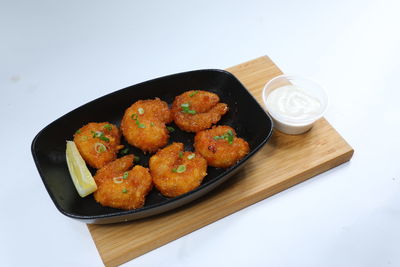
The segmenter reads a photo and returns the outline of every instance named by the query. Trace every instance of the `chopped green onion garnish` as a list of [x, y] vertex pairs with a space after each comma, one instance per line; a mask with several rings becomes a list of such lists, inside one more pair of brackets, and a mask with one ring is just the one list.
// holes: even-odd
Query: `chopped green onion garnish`
[[[138, 119], [138, 115], [135, 113], [134, 112], [131, 116], [132, 119], [136, 121], [135, 122], [138, 126], [140, 128], [146, 128], [145, 124], [141, 123], [140, 122]], [[141, 110], [140, 109], [143, 111], [142, 115], [144, 112], [144, 110], [140, 108], [137, 110]]]
[[114, 177], [113, 179], [114, 183], [119, 184], [123, 182], [122, 177]]
[[214, 136], [213, 138], [214, 140], [218, 140], [222, 139], [228, 141], [229, 144], [232, 144], [234, 139], [234, 136], [232, 130], [229, 130], [228, 132], [220, 136]]
[[186, 166], [184, 165], [180, 165], [176, 168], [172, 169], [173, 172], [178, 173], [182, 173], [186, 171]]
[[140, 161], [140, 157], [138, 156], [134, 156], [134, 162], [136, 162]]
[[103, 135], [104, 136], [101, 136], [98, 138], [104, 141], [109, 142], [110, 141], [109, 138], [108, 138]]
[[109, 138], [106, 137], [103, 132], [99, 131], [93, 132], [92, 130], [91, 133], [93, 133], [93, 138], [97, 138], [96, 137], [104, 141], [108, 142], [110, 141]]
[[122, 177], [123, 179], [127, 179], [129, 174], [128, 172], [124, 172], [123, 176]]
[[136, 124], [137, 124], [139, 128], [145, 128], [146, 127], [145, 124], [139, 122], [141, 121], [137, 120], [136, 119]]
[[172, 133], [173, 132], [176, 130], [172, 127], [168, 126], [167, 125], [167, 130]]
[[107, 124], [103, 126], [104, 128], [110, 131], [111, 129], [112, 131], [112, 126], [109, 124]]
[[120, 151], [121, 156], [122, 155], [126, 155], [129, 151], [129, 148], [125, 148], [121, 150]]
[[81, 130], [79, 129], [74, 133], [78, 134], [81, 133]]
[[191, 154], [186, 157], [190, 160], [194, 158], [195, 158], [195, 154], [193, 153]]
[[138, 108], [138, 112], [140, 115], [144, 114], [144, 109], [142, 108]]
[[179, 158], [182, 158], [183, 156], [183, 152], [181, 150], [179, 153]]
[[123, 188], [122, 191], [122, 193], [127, 193], [129, 191], [125, 188]]
[[181, 104], [182, 112], [185, 113], [192, 114], [196, 114], [196, 111], [194, 110], [192, 110], [188, 107], [190, 107], [190, 104], [188, 103], [183, 103], [185, 104]]
[[182, 173], [186, 171], [186, 166], [184, 165], [179, 165], [176, 170], [177, 173]]
[[90, 132], [93, 134], [93, 138], [95, 138], [99, 136], [100, 136], [101, 132], [97, 131], [96, 132], [92, 131]]
[[106, 146], [104, 144], [100, 143], [96, 143], [94, 147], [96, 152], [99, 153], [101, 153], [107, 150]]
[[152, 122], [150, 122], [150, 126], [153, 127], [154, 127], [154, 123]]
[[198, 90], [196, 90], [188, 95], [190, 96], [191, 97], [192, 97], [198, 93]]
[[228, 135], [227, 140], [229, 144], [232, 144], [233, 143], [233, 139], [234, 139], [233, 135]]

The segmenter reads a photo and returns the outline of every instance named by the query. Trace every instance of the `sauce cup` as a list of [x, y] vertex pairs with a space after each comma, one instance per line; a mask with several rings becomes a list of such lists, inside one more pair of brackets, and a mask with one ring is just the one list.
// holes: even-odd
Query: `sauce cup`
[[273, 119], [274, 123], [274, 128], [286, 134], [301, 134], [311, 129], [311, 128], [316, 121], [322, 117], [327, 108], [328, 102], [328, 98], [322, 86], [312, 80], [293, 75], [281, 75], [272, 79], [264, 86], [263, 93], [263, 100], [266, 109]]

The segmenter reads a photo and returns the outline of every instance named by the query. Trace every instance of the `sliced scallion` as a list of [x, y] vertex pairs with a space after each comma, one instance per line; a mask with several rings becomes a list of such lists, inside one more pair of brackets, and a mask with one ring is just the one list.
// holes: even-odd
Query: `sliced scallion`
[[133, 120], [137, 120], [138, 116], [138, 114], [134, 113], [131, 115], [131, 117]]
[[200, 91], [196, 90], [192, 92], [188, 95], [191, 97], [192, 97], [198, 93]]
[[114, 177], [113, 180], [114, 183], [119, 184], [123, 182], [123, 178], [120, 176], [118, 177]]
[[183, 113], [192, 114], [192, 115], [197, 113], [196, 112], [195, 110], [191, 110], [190, 108], [190, 104], [188, 103], [185, 103], [181, 104], [182, 111]]
[[185, 108], [189, 108], [190, 104], [188, 103], [184, 103], [180, 105], [182, 106], [180, 107]]
[[107, 124], [103, 126], [103, 128], [110, 131], [111, 129], [112, 131], [112, 126], [109, 124]]
[[222, 140], [220, 139], [228, 141], [229, 144], [232, 144], [234, 139], [234, 135], [232, 130], [228, 130], [226, 133], [220, 136], [214, 136], [213, 139], [216, 140]]
[[182, 173], [186, 171], [186, 166], [184, 165], [180, 165], [176, 168], [172, 169], [172, 171], [178, 173]]
[[95, 146], [94, 147], [96, 152], [99, 153], [105, 152], [107, 149], [105, 145], [101, 143], [95, 143]]
[[124, 155], [128, 154], [129, 150], [129, 148], [125, 148], [121, 150], [120, 149], [120, 154], [123, 155]]
[[105, 141], [105, 142], [109, 142], [110, 140], [110, 139], [103, 135], [99, 137], [99, 139]]

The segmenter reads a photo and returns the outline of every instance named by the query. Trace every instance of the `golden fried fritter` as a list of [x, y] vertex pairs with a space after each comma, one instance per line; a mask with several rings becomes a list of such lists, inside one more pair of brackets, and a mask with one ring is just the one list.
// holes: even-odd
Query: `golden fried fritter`
[[220, 120], [222, 115], [224, 115], [228, 110], [227, 104], [219, 103], [220, 99], [216, 94], [210, 92], [198, 90], [192, 90], [183, 93], [175, 98], [171, 109], [173, 118], [176, 125], [181, 129], [188, 132], [197, 132], [209, 128]]
[[160, 150], [150, 158], [149, 165], [154, 184], [159, 191], [165, 196], [170, 197], [175, 197], [186, 193], [198, 187], [201, 183], [203, 179], [207, 174], [207, 161], [198, 153], [183, 151], [183, 143], [174, 143]]
[[199, 153], [206, 159], [209, 166], [225, 168], [229, 167], [235, 164], [247, 154], [249, 153], [249, 145], [244, 139], [236, 137], [236, 133], [234, 129], [228, 126], [215, 126], [211, 129], [199, 132], [195, 135], [194, 144], [195, 150]]
[[74, 135], [74, 141], [79, 151], [85, 162], [94, 168], [100, 168], [107, 164], [115, 159], [119, 149], [124, 147], [120, 145], [120, 141], [121, 135], [119, 129], [114, 125], [107, 122], [97, 123], [92, 122], [84, 126], [77, 131]]
[[143, 207], [145, 202], [145, 198], [152, 188], [152, 179], [148, 169], [138, 165], [129, 170], [133, 164], [133, 155], [129, 155], [108, 164], [99, 170], [94, 177], [98, 187], [97, 191], [94, 192], [94, 197], [97, 202], [104, 206], [128, 210]]
[[146, 152], [152, 153], [156, 151], [167, 144], [169, 139], [169, 133], [165, 124], [172, 121], [172, 116], [167, 103], [157, 98], [153, 100], [140, 100], [136, 102], [128, 108], [126, 110], [121, 122], [121, 129], [124, 136], [128, 143]]

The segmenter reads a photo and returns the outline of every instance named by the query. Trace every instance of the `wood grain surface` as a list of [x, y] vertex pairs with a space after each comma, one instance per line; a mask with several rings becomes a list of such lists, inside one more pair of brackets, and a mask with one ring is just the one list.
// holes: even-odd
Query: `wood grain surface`
[[[183, 207], [158, 216], [131, 222], [105, 225], [87, 225], [101, 257], [106, 266], [114, 266], [119, 265], [176, 239], [270, 196], [338, 165], [350, 160], [354, 151], [326, 120], [322, 117], [310, 131], [304, 134], [295, 136], [288, 135], [275, 131], [271, 139], [256, 155], [251, 158], [243, 169], [220, 187], [207, 195]], [[238, 78], [260, 103], [262, 103], [261, 95], [263, 87], [268, 80], [282, 73], [268, 57], [262, 57], [227, 69]]]

